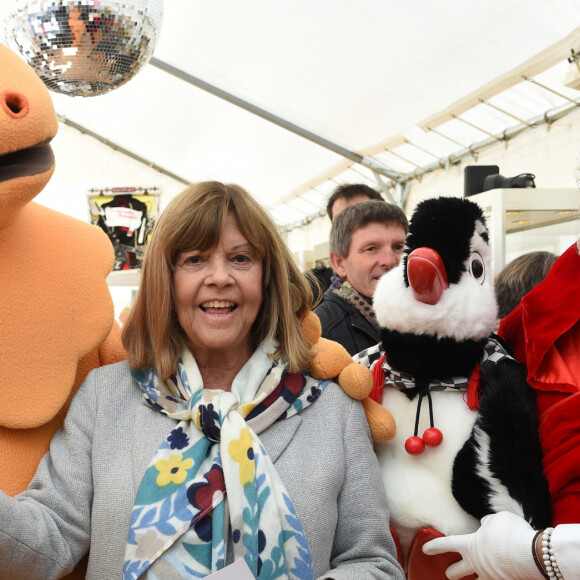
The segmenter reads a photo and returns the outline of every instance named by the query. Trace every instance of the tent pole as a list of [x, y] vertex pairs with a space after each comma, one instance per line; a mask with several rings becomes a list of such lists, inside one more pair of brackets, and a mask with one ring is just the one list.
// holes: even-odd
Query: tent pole
[[154, 57], [150, 59], [150, 64], [188, 83], [260, 117], [313, 142], [373, 171], [395, 181], [400, 179], [396, 173], [371, 157], [363, 156], [347, 149], [323, 137], [290, 122], [259, 107], [184, 71]]

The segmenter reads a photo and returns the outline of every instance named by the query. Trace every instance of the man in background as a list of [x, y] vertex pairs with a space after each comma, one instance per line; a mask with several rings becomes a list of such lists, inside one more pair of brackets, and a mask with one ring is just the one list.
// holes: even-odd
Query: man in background
[[[346, 208], [361, 201], [372, 199], [383, 201], [380, 193], [365, 184], [356, 183], [340, 185], [336, 188], [328, 200], [326, 211], [331, 222], [342, 211]], [[333, 288], [338, 287], [340, 280], [333, 271], [333, 269], [323, 264], [318, 264], [311, 270], [308, 273], [315, 295], [315, 305], [321, 300], [324, 293], [329, 287]], [[313, 283], [313, 279], [316, 279], [316, 283]]]
[[337, 187], [329, 198], [326, 210], [331, 222], [342, 211], [349, 206], [368, 199], [384, 201], [379, 192], [364, 184], [346, 184]]
[[353, 355], [380, 342], [379, 332], [372, 306], [372, 298], [379, 278], [400, 262], [408, 229], [408, 220], [400, 207], [381, 200], [365, 200], [346, 207], [334, 219], [330, 235], [330, 260], [334, 270], [339, 277], [338, 284], [334, 284], [324, 293], [324, 301], [314, 310], [321, 322], [323, 337], [340, 343]]

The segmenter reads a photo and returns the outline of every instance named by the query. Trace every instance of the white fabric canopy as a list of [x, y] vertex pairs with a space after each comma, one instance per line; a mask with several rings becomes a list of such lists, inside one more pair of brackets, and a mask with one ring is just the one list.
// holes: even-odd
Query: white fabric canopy
[[[290, 224], [325, 207], [326, 196], [339, 182], [360, 181], [379, 186], [373, 171], [334, 152], [161, 70], [155, 62], [165, 63], [356, 154], [367, 155], [405, 180], [416, 170], [443, 161], [458, 150], [580, 98], [580, 92], [563, 86], [571, 48], [580, 52], [580, 2], [576, 0], [486, 0], [415, 0], [409, 3], [398, 0], [212, 0], [165, 0], [164, 19], [153, 62], [123, 87], [102, 96], [86, 98], [52, 94], [61, 123], [54, 145], [58, 171], [37, 201], [88, 221], [87, 189], [96, 187], [155, 186], [163, 188], [162, 206], [187, 183], [210, 179], [239, 183], [271, 210], [279, 224]], [[488, 101], [513, 116], [476, 101], [460, 112], [463, 121], [453, 117], [451, 106], [489, 86]], [[513, 83], [509, 75], [527, 63], [536, 73], [533, 78], [554, 89], [555, 93], [523, 79]], [[558, 44], [558, 57], [542, 66], [541, 53]], [[113, 149], [117, 145], [154, 165], [150, 167]], [[431, 119], [437, 132], [426, 132], [425, 121]], [[101, 139], [83, 133], [69, 125], [84, 127]]]

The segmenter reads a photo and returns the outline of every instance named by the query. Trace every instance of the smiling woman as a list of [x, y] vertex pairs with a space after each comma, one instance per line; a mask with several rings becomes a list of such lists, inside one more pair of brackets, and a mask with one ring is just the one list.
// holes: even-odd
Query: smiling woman
[[[187, 189], [170, 204], [158, 221], [143, 261], [141, 286], [124, 329], [124, 344], [133, 356], [133, 364], [140, 368], [156, 367], [162, 380], [174, 373], [184, 340], [188, 343], [193, 340], [191, 333], [200, 334], [191, 324], [212, 323], [212, 331], [228, 328], [226, 323], [239, 321], [250, 328], [244, 334], [239, 327], [235, 340], [250, 347], [250, 353], [265, 339], [275, 339], [278, 344], [275, 356], [285, 356], [290, 371], [308, 368], [311, 347], [301, 331], [298, 319], [311, 309], [312, 292], [266, 212], [248, 193], [238, 186], [205, 181]], [[208, 300], [228, 300], [238, 305], [221, 322], [214, 312], [203, 311], [200, 303]], [[261, 312], [249, 312], [251, 306], [242, 300], [252, 285], [258, 294], [251, 299]], [[184, 294], [197, 291], [192, 287], [199, 283], [199, 295], [186, 298]], [[225, 354], [223, 348], [215, 360]], [[193, 344], [201, 345], [198, 338]]]
[[[308, 371], [312, 351], [299, 319], [311, 310], [312, 291], [264, 209], [241, 187], [212, 182], [191, 186], [171, 202], [156, 225], [145, 253], [140, 287], [123, 330], [123, 342], [130, 360], [91, 372], [72, 403], [64, 430], [56, 435], [29, 490], [13, 499], [0, 493], [0, 579], [16, 577], [25, 566], [27, 579], [60, 578], [90, 548], [87, 578], [201, 578], [243, 559], [255, 578], [403, 579], [389, 528], [386, 496], [362, 406], [330, 381], [313, 379]], [[42, 532], [29, 535], [40, 525]]]
[[223, 381], [223, 372], [231, 372], [230, 382], [252, 354], [251, 329], [257, 317], [262, 301], [262, 258], [241, 233], [234, 215], [228, 214], [222, 226], [220, 240], [215, 248], [202, 252], [195, 250], [183, 252], [178, 256], [173, 278], [174, 283], [176, 312], [181, 328], [186, 336], [186, 343], [194, 355], [203, 375], [206, 388], [213, 382], [216, 386], [229, 384]]
[[186, 342], [204, 376], [204, 385], [208, 388], [211, 380], [216, 386], [229, 384], [221, 379], [224, 372], [232, 371], [231, 381], [249, 358], [252, 352], [251, 330], [262, 303], [262, 258], [240, 232], [236, 219], [230, 213], [223, 223], [220, 240], [217, 246], [205, 252], [194, 251], [181, 253], [178, 257], [173, 279], [175, 290], [175, 307], [180, 326], [186, 337]]

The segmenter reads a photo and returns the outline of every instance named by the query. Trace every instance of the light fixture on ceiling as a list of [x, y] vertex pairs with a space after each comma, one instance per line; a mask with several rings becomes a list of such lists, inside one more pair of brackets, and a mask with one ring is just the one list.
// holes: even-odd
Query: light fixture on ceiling
[[564, 81], [564, 85], [568, 87], [576, 90], [580, 90], [580, 52], [571, 49], [571, 56], [567, 59], [569, 63], [567, 71], [565, 77]]

